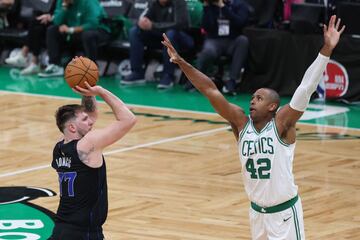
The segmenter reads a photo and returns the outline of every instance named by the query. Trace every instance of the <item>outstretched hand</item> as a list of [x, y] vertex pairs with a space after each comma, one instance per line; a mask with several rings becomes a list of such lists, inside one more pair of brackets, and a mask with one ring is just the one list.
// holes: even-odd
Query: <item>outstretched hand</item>
[[160, 42], [166, 47], [167, 47], [167, 52], [170, 58], [170, 62], [177, 64], [179, 63], [182, 58], [181, 57], [177, 52], [168, 38], [164, 32], [163, 34], [163, 38], [164, 40]]
[[329, 21], [329, 23], [327, 27], [324, 23], [323, 29], [324, 35], [324, 45], [325, 45], [331, 49], [331, 50], [334, 49], [337, 44], [338, 44], [340, 36], [343, 32], [345, 28], [345, 26], [344, 24], [340, 30], [339, 30], [341, 19], [339, 18], [337, 19], [336, 15], [332, 15]]
[[78, 86], [78, 85], [71, 89], [75, 92], [81, 95], [86, 96], [95, 96], [99, 95], [103, 88], [100, 86], [94, 85], [96, 86], [89, 86], [91, 85], [87, 82], [85, 82], [86, 88], [85, 88]]

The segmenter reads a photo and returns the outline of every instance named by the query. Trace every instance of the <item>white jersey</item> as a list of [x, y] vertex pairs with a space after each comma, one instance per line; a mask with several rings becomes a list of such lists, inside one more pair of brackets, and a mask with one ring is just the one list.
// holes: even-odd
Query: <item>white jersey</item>
[[292, 166], [294, 154], [295, 144], [286, 144], [279, 137], [275, 123], [275, 119], [273, 119], [258, 133], [253, 125], [252, 120], [249, 119], [244, 129], [240, 132], [238, 146], [240, 159], [242, 167], [242, 172], [245, 189], [250, 200], [260, 206], [267, 207], [278, 205], [291, 199], [297, 195], [297, 187], [294, 182], [294, 178], [292, 172]]

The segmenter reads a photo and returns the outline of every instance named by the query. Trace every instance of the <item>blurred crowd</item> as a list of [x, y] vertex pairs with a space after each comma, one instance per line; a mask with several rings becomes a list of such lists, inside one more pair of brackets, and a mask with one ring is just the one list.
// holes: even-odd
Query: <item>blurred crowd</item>
[[[186, 91], [195, 91], [194, 86], [183, 76], [179, 76], [179, 72], [169, 60], [166, 50], [161, 43], [163, 32], [167, 35], [179, 53], [193, 63], [197, 68], [211, 77], [224, 94], [234, 95], [239, 91], [238, 86], [246, 72], [249, 47], [249, 41], [243, 30], [248, 27], [288, 30], [293, 4], [318, 4], [326, 7], [326, 15], [332, 13], [336, 7], [335, 1], [331, 0], [165, 0], [50, 0], [46, 1], [36, 0], [0, 0], [0, 39], [1, 63], [13, 67], [20, 68], [22, 76], [36, 74], [40, 77], [52, 77], [63, 76], [66, 64], [74, 56], [80, 54], [98, 62], [102, 60], [108, 63], [101, 74], [108, 74], [109, 61], [113, 61], [120, 66], [117, 72], [121, 84], [129, 86], [141, 84], [156, 80], [158, 89], [170, 89], [176, 84], [181, 84]], [[115, 52], [116, 56], [110, 59], [109, 55]]]

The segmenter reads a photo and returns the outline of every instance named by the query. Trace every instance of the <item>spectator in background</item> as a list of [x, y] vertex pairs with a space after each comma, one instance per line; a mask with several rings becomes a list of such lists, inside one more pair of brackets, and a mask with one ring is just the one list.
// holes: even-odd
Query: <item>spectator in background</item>
[[6, 11], [10, 9], [11, 9], [15, 2], [15, 0], [0, 0], [0, 11]]
[[148, 46], [150, 48], [156, 48], [163, 49], [163, 59], [164, 69], [163, 74], [159, 83], [157, 86], [160, 89], [167, 89], [173, 87], [175, 65], [169, 61], [169, 58], [165, 48], [161, 45], [162, 33], [166, 33], [169, 38], [172, 42], [177, 50], [193, 48], [194, 44], [192, 37], [183, 31], [189, 27], [189, 17], [185, 0], [155, 0], [150, 6], [148, 12], [139, 18], [137, 25], [132, 28], [129, 35], [130, 45], [130, 60], [132, 73], [123, 79], [121, 83], [127, 85], [137, 84], [145, 82], [144, 75], [145, 69], [143, 68], [144, 56], [144, 46]]
[[[242, 0], [203, 0], [204, 9], [202, 23], [202, 27], [204, 30], [206, 35], [203, 47], [198, 56], [197, 63], [197, 68], [201, 71], [207, 73], [214, 63], [217, 60], [223, 55], [230, 56], [231, 60], [229, 79], [223, 79], [224, 82], [223, 93], [236, 94], [235, 90], [236, 80], [239, 78], [241, 70], [244, 66], [248, 52], [248, 38], [242, 34], [242, 29], [246, 24], [249, 14], [249, 6]], [[185, 89], [191, 91], [193, 87], [190, 82], [185, 84]]]
[[61, 51], [64, 46], [71, 45], [74, 47], [82, 46], [85, 52], [85, 56], [95, 61], [98, 53], [98, 46], [107, 43], [110, 39], [110, 28], [100, 21], [107, 15], [98, 0], [58, 0], [54, 14], [53, 23], [54, 24], [47, 29], [46, 40], [49, 57], [49, 64], [43, 73], [39, 73], [39, 77], [45, 77], [62, 76], [64, 73], [64, 69], [61, 65]]
[[[52, 13], [54, 9], [56, 1], [52, 1], [52, 6], [49, 13], [38, 13], [31, 22], [29, 26], [28, 34], [27, 39], [25, 44], [22, 48], [20, 52], [15, 55], [5, 59], [5, 63], [11, 65], [15, 67], [26, 67], [19, 74], [25, 75], [36, 74], [40, 72], [40, 68], [39, 57], [41, 49], [45, 44], [46, 29], [50, 24], [52, 20]], [[30, 64], [28, 62], [28, 56], [30, 52], [33, 54]]]
[[5, 9], [3, 10], [10, 9], [14, 4], [15, 0], [0, 0], [0, 9]]
[[129, 10], [128, 16], [129, 20], [134, 24], [132, 25], [136, 25], [138, 21], [140, 16], [144, 16], [147, 12], [151, 4], [154, 0], [132, 0], [132, 5]]
[[288, 0], [250, 0], [252, 1], [247, 1], [250, 7], [250, 11], [249, 24], [257, 27], [264, 28], [272, 28], [277, 24], [278, 20], [282, 20], [283, 16], [283, 2]]
[[7, 16], [9, 12], [13, 9], [15, 2], [15, 0], [0, 0], [0, 30], [3, 29], [5, 29], [9, 24]]
[[283, 12], [284, 10], [283, 17], [284, 21], [288, 21], [290, 20], [291, 12], [291, 4], [294, 3], [302, 3], [305, 1], [303, 0], [284, 0], [284, 5], [283, 10], [284, 8]]

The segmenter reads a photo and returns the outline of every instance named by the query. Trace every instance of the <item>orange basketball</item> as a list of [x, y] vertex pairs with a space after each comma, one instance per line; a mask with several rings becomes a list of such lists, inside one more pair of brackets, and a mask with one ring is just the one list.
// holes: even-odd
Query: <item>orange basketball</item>
[[80, 56], [81, 57], [76, 57], [71, 60], [66, 67], [64, 77], [66, 81], [71, 88], [75, 87], [77, 85], [81, 87], [86, 88], [85, 81], [86, 81], [92, 86], [96, 85], [97, 82], [99, 77], [99, 73], [97, 65], [93, 61], [88, 58]]

